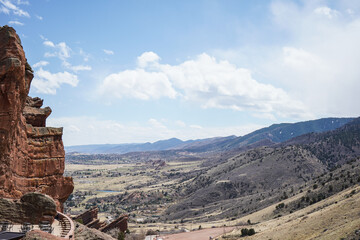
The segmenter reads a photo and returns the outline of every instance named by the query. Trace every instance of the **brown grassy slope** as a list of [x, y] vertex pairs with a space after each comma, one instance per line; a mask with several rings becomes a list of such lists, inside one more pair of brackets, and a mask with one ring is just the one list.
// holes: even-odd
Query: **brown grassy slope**
[[[309, 206], [294, 213], [278, 218], [267, 221], [251, 226], [257, 233], [253, 236], [240, 239], [271, 239], [273, 240], [280, 239], [302, 239], [300, 240], [309, 239], [359, 239], [360, 236], [355, 234], [356, 230], [360, 229], [360, 186], [354, 186], [315, 204]], [[240, 230], [237, 230], [232, 233], [222, 238], [223, 239], [239, 239]], [[271, 206], [270, 208], [262, 210], [264, 215], [266, 215], [266, 210], [271, 211]], [[355, 189], [355, 194], [350, 194], [354, 191]], [[273, 209], [276, 207], [273, 204]]]
[[169, 207], [166, 212], [166, 216], [167, 220], [181, 219], [196, 221], [212, 221], [227, 218], [232, 218], [245, 215], [263, 208], [290, 196], [296, 192], [296, 188], [312, 178], [324, 173], [326, 170], [322, 163], [307, 151], [296, 146], [288, 146], [279, 148], [269, 148], [265, 147], [251, 150], [237, 155], [199, 175], [185, 185], [182, 185], [184, 199]]

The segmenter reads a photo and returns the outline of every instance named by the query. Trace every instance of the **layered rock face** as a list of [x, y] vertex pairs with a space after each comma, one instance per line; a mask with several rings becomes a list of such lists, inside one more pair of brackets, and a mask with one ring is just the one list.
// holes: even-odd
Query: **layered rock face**
[[50, 115], [51, 111], [50, 107], [42, 108], [42, 100], [38, 98], [32, 98], [28, 97], [31, 82], [33, 77], [33, 73], [27, 61], [19, 38], [14, 29], [8, 26], [0, 27], [0, 197], [13, 198], [20, 198], [24, 193], [31, 192], [40, 192], [51, 196], [55, 201], [59, 210], [62, 210], [63, 203], [73, 191], [73, 182], [71, 177], [63, 177], [64, 170], [65, 154], [62, 139], [63, 128], [56, 128], [46, 127], [46, 118]]
[[98, 218], [98, 213], [99, 209], [97, 207], [93, 207], [95, 208], [90, 209], [72, 219], [78, 222], [80, 222], [90, 228], [94, 228], [99, 230], [102, 232], [106, 232], [112, 229], [116, 228], [123, 232], [125, 232], [128, 228], [127, 222], [128, 218], [128, 214], [123, 214], [113, 221], [107, 224], [106, 222], [101, 222]]

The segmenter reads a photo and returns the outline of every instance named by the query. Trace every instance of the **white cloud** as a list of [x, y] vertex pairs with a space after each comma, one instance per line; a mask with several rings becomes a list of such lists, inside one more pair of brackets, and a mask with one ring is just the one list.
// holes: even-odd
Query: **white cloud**
[[321, 59], [317, 56], [311, 53], [306, 51], [303, 49], [299, 49], [292, 47], [283, 47], [283, 60], [285, 65], [294, 68], [299, 68], [302, 70], [306, 70], [307, 67], [313, 65], [313, 66], [317, 66], [321, 63]]
[[36, 63], [33, 65], [34, 68], [46, 66], [50, 63], [46, 61], [40, 61]]
[[[62, 62], [62, 66], [65, 68], [74, 72], [84, 71], [88, 71], [92, 70], [92, 67], [88, 65], [81, 65], [83, 64], [77, 65], [72, 65], [72, 64], [68, 62], [68, 60], [71, 56], [72, 50], [65, 42], [61, 42], [57, 44], [56, 44], [42, 36], [40, 37], [44, 40], [43, 45], [50, 48], [54, 50], [53, 52], [47, 52], [43, 55], [46, 57], [55, 57], [59, 58]], [[84, 61], [88, 61], [90, 55], [86, 53], [81, 49], [80, 49], [79, 53], [84, 59]]]
[[36, 18], [40, 20], [41, 22], [43, 19], [43, 17], [38, 15], [36, 15]]
[[10, 12], [15, 15], [19, 16], [20, 17], [30, 17], [29, 13], [23, 10], [16, 5], [26, 4], [26, 2], [19, 1], [13, 2], [15, 1], [5, 0], [0, 0], [1, 8], [0, 12], [2, 12], [6, 14], [10, 14]]
[[141, 123], [135, 122], [127, 123], [111, 120], [105, 120], [92, 117], [82, 116], [84, 117], [74, 117], [52, 118], [51, 115], [47, 121], [47, 126], [60, 127], [64, 127], [64, 132], [63, 139], [66, 146], [74, 145], [108, 143], [112, 144], [125, 143], [133, 143], [154, 142], [160, 140], [168, 139], [173, 137], [177, 137], [183, 140], [207, 138], [216, 136], [243, 135], [265, 126], [252, 124], [238, 126], [222, 127], [200, 127], [195, 124], [191, 124], [188, 126], [180, 127], [167, 124], [160, 120], [152, 119], [145, 123]]
[[51, 41], [47, 40], [42, 43], [45, 45], [45, 46], [54, 48], [55, 46], [55, 44]]
[[76, 75], [70, 73], [65, 71], [65, 72], [52, 73], [41, 68], [39, 70], [35, 71], [34, 78], [32, 82], [32, 86], [34, 87], [36, 92], [40, 93], [49, 94], [56, 94], [56, 90], [61, 87], [62, 84], [66, 84], [70, 85], [74, 87], [78, 85], [78, 79]]
[[357, 65], [360, 61], [360, 50], [358, 46], [360, 41], [360, 16], [351, 11], [351, 18], [347, 17], [351, 6], [347, 5], [342, 8], [336, 9], [316, 5], [316, 2], [305, 1], [303, 5], [290, 4], [285, 1], [277, 1], [272, 4], [272, 11], [275, 27], [284, 30], [282, 33], [286, 42], [282, 48], [268, 49], [264, 51], [269, 57], [262, 70], [263, 75], [287, 89], [290, 95], [302, 100], [312, 114], [317, 117], [334, 116], [360, 116], [360, 106], [354, 102], [360, 102], [360, 96], [357, 91], [360, 87], [360, 69]]
[[19, 5], [29, 5], [31, 4], [27, 1], [18, 0], [15, 2]]
[[62, 60], [64, 61], [68, 58], [70, 57], [71, 49], [65, 42], [61, 42], [57, 44], [55, 44], [51, 41], [47, 40], [42, 43], [46, 46], [52, 48], [56, 51], [52, 52], [49, 52], [45, 53], [45, 57], [57, 57]]
[[110, 75], [105, 78], [102, 83], [100, 87], [100, 92], [105, 95], [109, 97], [121, 98], [125, 97], [143, 99], [141, 100], [157, 99], [163, 97], [176, 98], [176, 92], [173, 88], [171, 83], [165, 74], [161, 72], [147, 72], [142, 69], [137, 69], [135, 70], [128, 70]]
[[138, 65], [140, 68], [144, 68], [148, 66], [148, 65], [152, 63], [152, 64], [157, 63], [160, 59], [160, 58], [156, 53], [152, 52], [146, 52], [139, 56], [137, 60], [138, 61]]
[[22, 26], [24, 25], [24, 23], [17, 21], [9, 21], [8, 23], [11, 25], [15, 25]]
[[71, 66], [70, 69], [71, 69], [75, 72], [82, 71], [88, 71], [92, 70], [91, 66], [85, 65], [78, 65], [74, 66]]
[[91, 66], [85, 65], [78, 65], [74, 66], [69, 63], [70, 62], [64, 61], [62, 62], [63, 66], [75, 72], [82, 71], [90, 71], [92, 69]]
[[10, 14], [10, 10], [7, 8], [3, 6], [1, 6], [0, 11], [0, 13], [3, 13], [9, 15]]
[[[126, 70], [116, 74], [112, 74], [105, 78], [100, 88], [103, 95], [120, 98], [125, 97], [142, 99], [143, 100], [156, 99], [162, 97], [168, 97], [170, 98], [181, 97], [185, 100], [195, 102], [199, 104], [204, 108], [212, 108], [231, 109], [239, 111], [250, 111], [275, 114], [281, 116], [301, 117], [308, 116], [305, 108], [301, 102], [293, 99], [282, 89], [256, 81], [249, 70], [244, 68], [238, 68], [227, 61], [219, 61], [205, 53], [198, 56], [195, 59], [186, 61], [178, 65], [159, 64], [160, 57], [156, 54], [152, 52], [147, 52], [138, 57], [138, 68], [131, 70]], [[301, 53], [294, 56], [300, 55], [298, 61], [303, 61]], [[291, 56], [295, 54], [288, 54]]]
[[340, 12], [336, 10], [334, 10], [326, 6], [321, 6], [323, 7], [319, 7], [314, 10], [314, 13], [328, 17], [330, 19], [338, 17], [340, 14]]
[[111, 50], [103, 49], [104, 53], [108, 55], [114, 55], [114, 52]]

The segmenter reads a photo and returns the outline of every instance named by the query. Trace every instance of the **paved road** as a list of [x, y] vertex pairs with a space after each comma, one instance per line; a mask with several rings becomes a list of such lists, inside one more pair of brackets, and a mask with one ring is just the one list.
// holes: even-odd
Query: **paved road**
[[[209, 240], [210, 235], [214, 238], [218, 236], [224, 234], [224, 228], [211, 228], [209, 229], [205, 229], [189, 232], [161, 236], [162, 239], [167, 240]], [[225, 229], [226, 233], [230, 232], [235, 228], [233, 227], [226, 227]]]

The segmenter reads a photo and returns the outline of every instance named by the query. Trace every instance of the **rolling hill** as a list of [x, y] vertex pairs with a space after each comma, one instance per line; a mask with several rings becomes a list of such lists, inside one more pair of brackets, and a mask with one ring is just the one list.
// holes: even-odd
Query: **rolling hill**
[[[331, 191], [327, 188], [325, 193], [308, 196], [311, 201], [315, 202], [322, 198], [332, 194], [354, 184], [357, 180], [359, 165], [347, 170], [348, 182], [344, 183], [342, 172], [346, 170], [345, 163], [353, 161], [359, 161], [360, 151], [360, 118], [358, 118], [335, 130], [321, 133], [310, 133], [271, 147], [261, 147], [242, 152], [227, 159], [218, 165], [212, 166], [206, 171], [198, 174], [195, 178], [183, 185], [182, 200], [169, 207], [166, 213], [166, 219], [174, 220], [179, 218], [204, 219], [213, 220], [241, 216], [258, 210], [293, 195], [316, 178], [323, 177], [320, 185], [325, 186], [327, 182], [335, 181], [332, 185]], [[336, 181], [330, 178], [330, 172], [337, 168], [342, 169], [335, 171], [338, 175]], [[222, 206], [219, 212], [218, 205]]]

